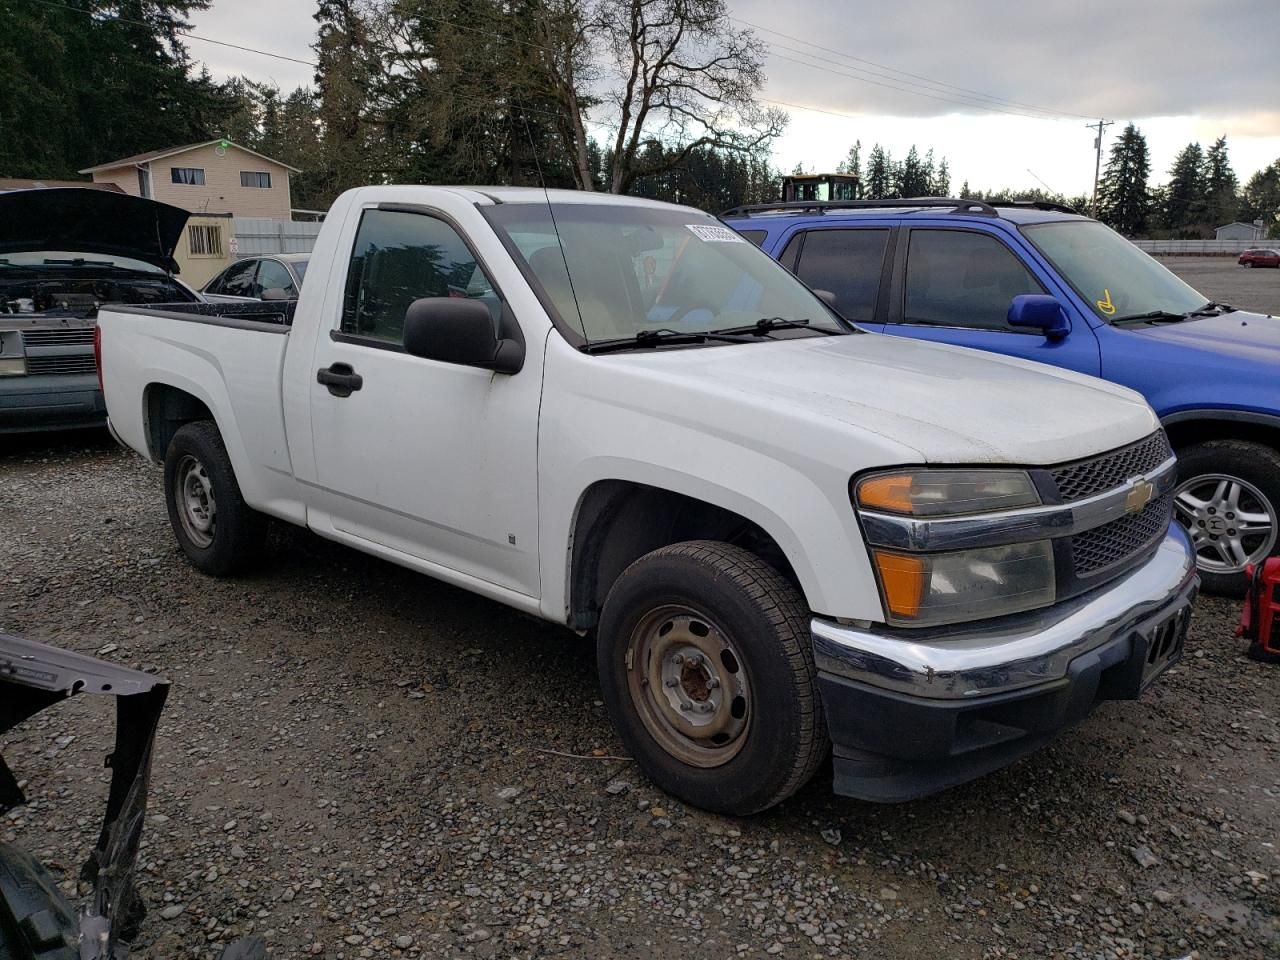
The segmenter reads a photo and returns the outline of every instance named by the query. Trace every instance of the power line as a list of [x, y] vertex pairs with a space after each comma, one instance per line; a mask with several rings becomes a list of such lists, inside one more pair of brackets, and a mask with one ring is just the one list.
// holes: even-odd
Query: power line
[[[181, 31], [173, 31], [175, 36], [256, 54], [315, 68], [319, 67], [317, 63], [224, 41], [216, 40]], [[44, 6], [93, 17], [93, 11], [74, 7], [56, 0], [33, 0], [33, 2]], [[119, 16], [110, 16], [108, 20], [154, 29], [155, 24]]]
[[[771, 50], [769, 56], [858, 81], [901, 92], [959, 106], [1012, 116], [1031, 119], [1052, 121], [1056, 122], [1065, 119], [1059, 116], [1029, 113], [1002, 108], [971, 100], [963, 100], [958, 98], [897, 85], [876, 80], [776, 53]], [[805, 52], [781, 45], [774, 44], [803, 56], [814, 56]]]
[[935, 86], [947, 88], [985, 100], [1033, 110], [1042, 113], [1078, 119], [1093, 119], [1089, 116], [1072, 112], [1042, 107], [1037, 105], [996, 96], [895, 68], [843, 51], [821, 45], [729, 14], [728, 19], [760, 31], [776, 35], [840, 57], [862, 63]]

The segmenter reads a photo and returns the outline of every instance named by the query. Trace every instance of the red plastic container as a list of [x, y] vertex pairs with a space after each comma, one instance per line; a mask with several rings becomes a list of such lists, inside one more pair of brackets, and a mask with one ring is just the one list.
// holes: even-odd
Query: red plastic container
[[1240, 625], [1235, 634], [1250, 640], [1249, 656], [1262, 661], [1280, 663], [1280, 557], [1267, 558], [1261, 565], [1250, 564], [1246, 569], [1248, 584]]

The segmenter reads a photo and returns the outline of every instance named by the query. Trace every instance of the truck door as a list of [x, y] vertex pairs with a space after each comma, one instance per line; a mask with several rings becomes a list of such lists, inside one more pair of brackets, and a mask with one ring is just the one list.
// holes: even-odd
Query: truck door
[[[1004, 241], [986, 232], [968, 229], [914, 226], [899, 236], [896, 257], [894, 289], [884, 333], [972, 347], [1025, 358], [1097, 376], [1101, 373], [1099, 351], [1095, 334], [1059, 291], [1048, 290]], [[1072, 323], [1071, 333], [1062, 340], [1050, 341], [1039, 332], [1011, 327], [1006, 321], [1008, 310], [1014, 295], [1055, 293], [1065, 306]]]
[[316, 479], [310, 524], [320, 532], [345, 540], [371, 542], [421, 561], [428, 573], [433, 565], [531, 597], [537, 596], [537, 422], [541, 385], [540, 364], [529, 364], [514, 376], [408, 355], [401, 346], [405, 311], [414, 300], [425, 297], [473, 298], [489, 307], [496, 321], [505, 303], [482, 260], [448, 216], [425, 208], [386, 205], [366, 207], [359, 213], [340, 310], [326, 307], [330, 328], [319, 332], [308, 376]]

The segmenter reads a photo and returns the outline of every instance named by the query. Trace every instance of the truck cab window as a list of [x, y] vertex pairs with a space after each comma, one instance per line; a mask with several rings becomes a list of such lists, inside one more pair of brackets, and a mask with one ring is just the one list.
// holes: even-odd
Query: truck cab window
[[902, 323], [1027, 333], [1008, 326], [1007, 314], [1012, 298], [1022, 294], [1042, 294], [1046, 291], [1009, 248], [993, 237], [971, 231], [912, 229], [907, 256]]
[[340, 329], [343, 333], [397, 343], [402, 341], [405, 310], [417, 299], [435, 297], [483, 299], [497, 320], [501, 308], [495, 289], [457, 232], [448, 223], [429, 215], [400, 211], [369, 209], [362, 214], [349, 267]]
[[270, 289], [281, 289], [291, 296], [296, 296], [297, 292], [291, 275], [286, 267], [277, 260], [268, 259], [261, 261], [256, 284], [258, 291], [257, 296], [261, 297], [262, 293]]
[[256, 297], [254, 279], [258, 264], [257, 260], [249, 259], [232, 266], [224, 273], [217, 292], [223, 295], [246, 297]]

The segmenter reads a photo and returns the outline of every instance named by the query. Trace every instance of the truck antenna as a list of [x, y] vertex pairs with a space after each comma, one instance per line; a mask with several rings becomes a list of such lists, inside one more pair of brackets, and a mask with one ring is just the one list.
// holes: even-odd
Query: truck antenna
[[521, 101], [521, 117], [531, 149], [536, 168], [560, 254], [565, 270], [583, 338], [585, 347], [590, 347], [590, 342], [568, 262], [566, 252], [556, 219], [535, 143], [528, 123], [526, 105]]

